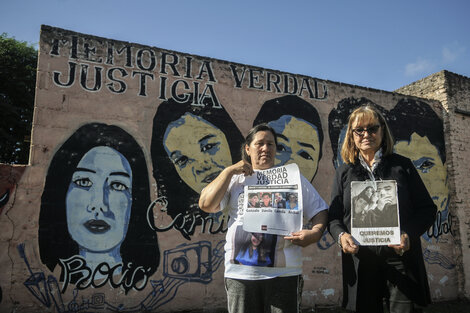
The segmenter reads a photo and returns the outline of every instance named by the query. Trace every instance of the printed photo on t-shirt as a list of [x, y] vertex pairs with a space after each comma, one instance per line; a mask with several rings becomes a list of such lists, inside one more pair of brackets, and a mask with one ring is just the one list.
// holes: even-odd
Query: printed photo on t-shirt
[[274, 265], [275, 252], [277, 236], [272, 234], [248, 232], [244, 231], [242, 225], [240, 225], [236, 228], [233, 253], [231, 261], [232, 263], [250, 266], [256, 266], [273, 267]]

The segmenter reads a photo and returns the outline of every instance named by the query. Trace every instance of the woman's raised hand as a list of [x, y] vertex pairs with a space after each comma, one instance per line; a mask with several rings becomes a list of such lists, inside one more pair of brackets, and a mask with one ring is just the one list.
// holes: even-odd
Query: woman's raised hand
[[244, 174], [244, 176], [250, 176], [254, 173], [252, 165], [244, 160], [242, 160], [236, 163], [231, 166], [230, 167], [234, 174]]

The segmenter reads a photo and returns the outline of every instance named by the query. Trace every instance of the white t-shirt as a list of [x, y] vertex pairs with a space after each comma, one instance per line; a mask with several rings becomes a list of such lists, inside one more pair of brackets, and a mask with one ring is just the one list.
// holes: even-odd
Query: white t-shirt
[[[226, 235], [225, 254], [225, 277], [229, 278], [251, 280], [256, 280], [272, 278], [282, 276], [289, 276], [300, 275], [302, 272], [302, 247], [294, 245], [289, 241], [284, 240], [283, 236], [264, 234], [261, 240], [264, 245], [263, 249], [258, 248], [257, 251], [247, 251], [243, 246], [234, 243], [244, 240], [250, 241], [250, 237], [255, 235], [242, 231], [244, 210], [244, 196], [245, 178], [243, 174], [240, 175], [234, 175], [231, 180], [228, 188], [220, 205], [221, 210], [227, 210], [230, 217], [229, 222], [229, 227]], [[328, 208], [328, 206], [308, 180], [301, 174], [301, 181], [304, 221], [308, 221], [319, 212]], [[256, 240], [255, 236], [251, 240]]]

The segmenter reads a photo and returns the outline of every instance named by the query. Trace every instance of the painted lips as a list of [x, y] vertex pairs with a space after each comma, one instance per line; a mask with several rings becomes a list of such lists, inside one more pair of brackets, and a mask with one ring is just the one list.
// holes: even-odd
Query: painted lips
[[216, 172], [215, 172], [205, 177], [202, 181], [204, 183], [209, 183], [213, 181], [221, 172], [222, 171], [218, 171]]
[[96, 220], [92, 219], [83, 224], [89, 231], [93, 233], [98, 234], [104, 233], [110, 229], [110, 225], [105, 222], [106, 221], [100, 220]]

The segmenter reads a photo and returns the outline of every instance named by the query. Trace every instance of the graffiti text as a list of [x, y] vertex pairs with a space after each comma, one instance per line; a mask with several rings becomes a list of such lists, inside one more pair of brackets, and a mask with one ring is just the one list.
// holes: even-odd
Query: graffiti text
[[[85, 289], [91, 286], [95, 288], [103, 287], [108, 281], [113, 288], [117, 288], [121, 286], [128, 290], [132, 288], [136, 290], [141, 290], [146, 286], [148, 279], [147, 270], [140, 266], [133, 269], [125, 268], [121, 262], [113, 267], [104, 262], [100, 264], [93, 270], [86, 265], [85, 259], [80, 256], [76, 255], [66, 259], [60, 259], [60, 264], [62, 268], [64, 280], [62, 290], [61, 290], [64, 294], [68, 286], [73, 280], [77, 279], [76, 288], [80, 290]], [[140, 271], [143, 276], [143, 281], [135, 281]]]

